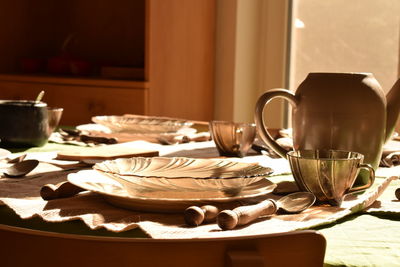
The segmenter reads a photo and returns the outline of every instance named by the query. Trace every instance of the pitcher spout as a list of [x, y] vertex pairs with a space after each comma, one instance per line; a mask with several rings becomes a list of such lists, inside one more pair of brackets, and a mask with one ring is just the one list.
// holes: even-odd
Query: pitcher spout
[[386, 131], [385, 142], [389, 140], [391, 137], [394, 131], [396, 124], [398, 118], [400, 113], [400, 79], [398, 79], [386, 96], [387, 102], [387, 112]]

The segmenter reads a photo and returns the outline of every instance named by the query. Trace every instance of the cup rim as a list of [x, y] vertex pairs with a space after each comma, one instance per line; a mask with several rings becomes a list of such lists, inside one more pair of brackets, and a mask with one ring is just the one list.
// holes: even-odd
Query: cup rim
[[242, 122], [227, 121], [219, 120], [211, 120], [209, 123], [210, 125], [217, 124], [231, 125], [244, 126], [249, 126], [254, 127], [257, 125], [253, 122], [254, 123]]
[[22, 107], [34, 107], [43, 108], [47, 108], [47, 103], [40, 101], [39, 102], [32, 100], [0, 100], [0, 106], [10, 106], [17, 107], [15, 106]]
[[[316, 160], [335, 161], [339, 161], [353, 159], [363, 160], [364, 156], [364, 155], [358, 152], [345, 150], [327, 149], [301, 149], [299, 150], [294, 150], [290, 151], [286, 154], [288, 158], [304, 159], [309, 160]], [[318, 157], [314, 156], [316, 151], [317, 154], [321, 152], [322, 152], [323, 150], [324, 154], [331, 152], [341, 153], [349, 155], [346, 157], [332, 157], [334, 158], [326, 157]], [[311, 155], [309, 154], [303, 155], [301, 154], [305, 152], [312, 153]]]
[[50, 106], [50, 108], [48, 105], [47, 109], [51, 111], [62, 111], [65, 109], [61, 107], [54, 107]]

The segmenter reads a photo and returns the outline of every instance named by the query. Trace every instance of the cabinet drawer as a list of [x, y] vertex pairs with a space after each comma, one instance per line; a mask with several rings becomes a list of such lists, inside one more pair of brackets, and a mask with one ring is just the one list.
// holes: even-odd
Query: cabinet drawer
[[44, 89], [45, 93], [43, 100], [48, 106], [65, 108], [60, 124], [65, 125], [76, 125], [90, 123], [92, 116], [101, 115], [120, 115], [125, 113], [140, 114], [146, 114], [148, 107], [148, 89], [144, 88], [130, 88], [126, 87], [122, 88], [72, 85], [68, 85], [41, 83], [30, 83], [20, 82], [0, 81], [0, 99], [25, 99], [34, 100], [40, 91]]

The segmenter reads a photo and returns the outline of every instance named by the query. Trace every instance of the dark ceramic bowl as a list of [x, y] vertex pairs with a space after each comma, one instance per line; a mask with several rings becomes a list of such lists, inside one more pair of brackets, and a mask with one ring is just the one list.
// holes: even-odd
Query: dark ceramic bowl
[[48, 123], [48, 117], [47, 104], [42, 102], [29, 101], [23, 100], [0, 100], [0, 147], [15, 147], [38, 146], [43, 146], [47, 141], [50, 134]]

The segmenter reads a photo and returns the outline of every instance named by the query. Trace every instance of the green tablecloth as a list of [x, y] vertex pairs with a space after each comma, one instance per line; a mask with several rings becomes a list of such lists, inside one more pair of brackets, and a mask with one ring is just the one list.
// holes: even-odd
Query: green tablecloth
[[[360, 213], [349, 216], [334, 223], [315, 229], [322, 233], [327, 240], [327, 249], [325, 259], [325, 266], [400, 266], [400, 214], [370, 214]], [[33, 229], [85, 235], [117, 236], [122, 237], [146, 237], [145, 233], [139, 229], [135, 229], [121, 233], [115, 233], [104, 230], [90, 230], [84, 223], [77, 221], [58, 223], [51, 223], [45, 222], [38, 218], [26, 220], [21, 220], [12, 210], [4, 206], [0, 206], [0, 223], [4, 224]], [[45, 151], [85, 149], [78, 147], [54, 144], [48, 144], [42, 148], [19, 149], [13, 151]], [[386, 191], [386, 197], [394, 200], [394, 189], [400, 186], [400, 181], [394, 181]]]
[[325, 259], [326, 266], [400, 266], [400, 233], [399, 229], [400, 225], [400, 217], [382, 217], [364, 214], [362, 215], [352, 215], [331, 225], [318, 229], [325, 237], [327, 241], [327, 249]]
[[[326, 266], [400, 266], [400, 213], [396, 212], [369, 212], [366, 211], [348, 216], [334, 223], [315, 229], [320, 231], [325, 237], [327, 241], [327, 247], [325, 259]], [[395, 190], [400, 187], [400, 180], [394, 180], [389, 186], [378, 200], [399, 203], [395, 196]], [[377, 178], [378, 182], [381, 179]]]

